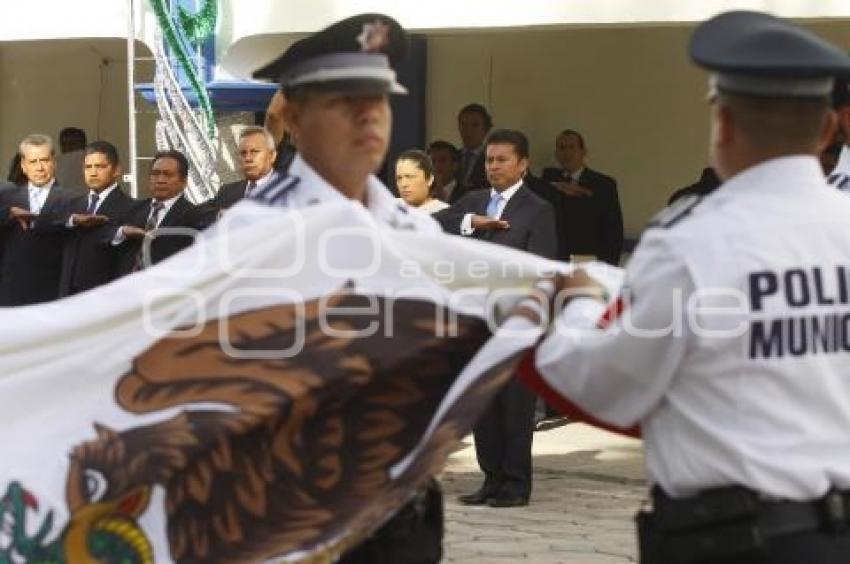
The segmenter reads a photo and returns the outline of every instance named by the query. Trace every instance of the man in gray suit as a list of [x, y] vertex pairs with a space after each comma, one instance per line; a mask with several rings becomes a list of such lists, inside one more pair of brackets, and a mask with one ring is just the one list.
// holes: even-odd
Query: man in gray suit
[[55, 177], [55, 152], [52, 140], [48, 135], [32, 134], [23, 139], [19, 147], [21, 158], [21, 168], [27, 179], [27, 184], [0, 191], [0, 239], [2, 262], [0, 266], [0, 306], [12, 306], [32, 304], [53, 300], [58, 296], [64, 234], [65, 228], [62, 220], [72, 199], [79, 194], [75, 191], [58, 186]]
[[[501, 129], [492, 132], [487, 138], [485, 152], [486, 176], [491, 189], [472, 190], [450, 207], [433, 215], [446, 231], [530, 252], [546, 258], [555, 259], [558, 247], [554, 210], [550, 203], [534, 194], [524, 180], [528, 166], [528, 141], [523, 132]], [[498, 392], [492, 403], [482, 415], [474, 428], [476, 454], [485, 479], [477, 492], [460, 496], [459, 500], [466, 505], [488, 505], [492, 507], [514, 507], [528, 504], [532, 484], [532, 467], [531, 452], [536, 394], [516, 378]]]
[[271, 133], [266, 129], [260, 126], [249, 126], [242, 129], [239, 135], [238, 154], [241, 169], [244, 176], [243, 180], [227, 184], [221, 187], [211, 202], [219, 209], [226, 209], [232, 206], [247, 194], [258, 187], [264, 186], [271, 178], [274, 172], [273, 166], [276, 158], [275, 142]]

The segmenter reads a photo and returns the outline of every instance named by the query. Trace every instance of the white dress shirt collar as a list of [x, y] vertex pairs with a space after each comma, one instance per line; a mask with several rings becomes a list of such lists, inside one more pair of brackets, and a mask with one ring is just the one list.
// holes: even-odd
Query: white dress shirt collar
[[564, 177], [568, 176], [576, 182], [579, 180], [584, 171], [586, 167], [583, 166], [573, 172], [568, 171], [567, 169], [563, 169]]
[[254, 181], [246, 179], [246, 191], [253, 181], [255, 185], [254, 188], [259, 188], [267, 184], [276, 170], [272, 167], [267, 173], [258, 179]]
[[[167, 200], [160, 201], [163, 205], [163, 209], [159, 213], [157, 220], [157, 227], [159, 226], [166, 215], [176, 202], [178, 200], [183, 196], [183, 192]], [[154, 204], [160, 200], [152, 199], [151, 202], [151, 212]]]
[[[97, 202], [95, 206], [94, 213], [97, 213], [103, 203], [109, 196], [117, 187], [117, 183], [116, 183], [102, 190], [101, 192], [97, 194], [98, 198]], [[87, 202], [91, 202], [91, 196], [96, 193], [90, 189], [87, 196]]]
[[505, 204], [513, 197], [523, 184], [523, 180], [521, 178], [518, 182], [506, 189], [499, 193], [493, 188], [491, 188], [490, 196], [491, 198], [498, 193]]
[[42, 186], [36, 186], [31, 183], [28, 183], [28, 195], [30, 212], [37, 214], [40, 213], [41, 209], [44, 205], [49, 195], [49, 192], [55, 183], [55, 177]]
[[55, 177], [42, 186], [36, 186], [29, 182], [28, 187], [29, 190], [48, 190], [53, 187], [56, 182]]

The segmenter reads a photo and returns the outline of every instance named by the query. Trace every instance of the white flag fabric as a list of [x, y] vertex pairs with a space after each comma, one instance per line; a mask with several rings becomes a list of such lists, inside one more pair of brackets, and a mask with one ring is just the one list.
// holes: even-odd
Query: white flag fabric
[[466, 435], [494, 392], [513, 375], [518, 360], [545, 332], [545, 306], [513, 308], [521, 296], [533, 294], [535, 282], [566, 266], [503, 247], [447, 235], [391, 230], [376, 223], [361, 205], [345, 202], [294, 212], [243, 201], [189, 249], [156, 266], [87, 293], [43, 305], [0, 309], [0, 496], [0, 562], [226, 562], [334, 557], [380, 526], [430, 475], [440, 470], [455, 443]]

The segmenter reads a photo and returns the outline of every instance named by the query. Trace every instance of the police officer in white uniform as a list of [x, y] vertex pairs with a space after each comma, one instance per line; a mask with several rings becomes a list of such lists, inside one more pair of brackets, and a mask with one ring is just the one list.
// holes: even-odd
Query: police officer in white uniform
[[292, 45], [281, 57], [254, 73], [254, 77], [279, 80], [284, 96], [283, 119], [297, 149], [297, 154], [286, 172], [257, 190], [253, 198], [270, 204], [297, 209], [347, 198], [362, 203], [381, 223], [396, 228], [440, 232], [439, 224], [429, 216], [397, 201], [391, 193], [373, 174], [383, 162], [388, 147], [392, 118], [387, 94], [406, 94], [407, 90], [397, 82], [394, 67], [406, 57], [408, 40], [405, 32], [394, 19], [378, 14], [364, 14], [345, 19]]
[[[755, 12], [728, 12], [701, 24], [691, 37], [690, 56], [699, 65], [710, 70], [711, 161], [724, 183], [708, 197], [693, 196], [662, 213], [645, 233], [628, 266], [624, 293], [614, 306], [607, 306], [601, 287], [583, 271], [558, 282], [567, 303], [536, 353], [536, 368], [559, 393], [602, 421], [625, 428], [640, 424], [644, 438], [649, 480], [653, 486], [653, 508], [638, 517], [642, 563], [850, 563], [850, 228], [850, 199], [827, 184], [815, 156], [834, 134], [836, 119], [828, 104], [834, 76], [850, 76], [850, 59], [842, 51], [790, 23]], [[620, 317], [600, 330], [596, 324], [620, 311]]]
[[[392, 118], [387, 94], [405, 94], [405, 88], [397, 82], [394, 68], [406, 55], [409, 40], [396, 20], [380, 14], [363, 14], [346, 19], [295, 43], [278, 59], [254, 73], [256, 78], [268, 78], [279, 81], [285, 100], [283, 117], [297, 149], [297, 155], [286, 171], [277, 171], [272, 179], [249, 195], [247, 199], [291, 209], [297, 209], [350, 199], [365, 206], [381, 225], [390, 228], [437, 232], [441, 228], [430, 216], [397, 201], [388, 190], [373, 174], [383, 162], [388, 146]], [[342, 563], [378, 562], [423, 563], [437, 562], [441, 559], [443, 526], [442, 494], [437, 483], [432, 479], [413, 499], [369, 539], [342, 557]]]

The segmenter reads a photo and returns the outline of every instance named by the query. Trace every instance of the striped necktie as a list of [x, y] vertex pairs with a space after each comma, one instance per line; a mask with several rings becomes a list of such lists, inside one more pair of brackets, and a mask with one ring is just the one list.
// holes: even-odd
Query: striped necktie
[[87, 214], [94, 214], [96, 210], [99, 199], [99, 194], [92, 192], [90, 195], [89, 205], [86, 211]]
[[164, 208], [164, 203], [156, 201], [152, 203], [151, 210], [150, 214], [145, 226], [145, 231], [150, 231], [156, 228], [158, 223], [160, 211]]
[[[151, 211], [149, 216], [145, 225], [145, 231], [149, 232], [153, 230], [157, 227], [158, 217], [160, 212], [164, 207], [163, 203], [158, 201], [154, 201], [151, 206]], [[147, 265], [145, 264], [144, 255], [145, 242], [143, 241], [136, 256], [135, 264], [133, 270], [138, 271], [143, 270]]]

